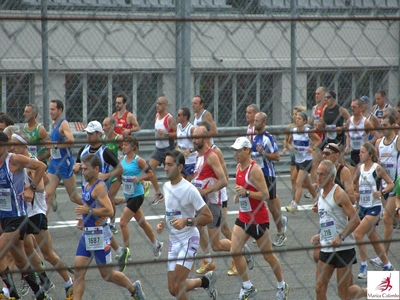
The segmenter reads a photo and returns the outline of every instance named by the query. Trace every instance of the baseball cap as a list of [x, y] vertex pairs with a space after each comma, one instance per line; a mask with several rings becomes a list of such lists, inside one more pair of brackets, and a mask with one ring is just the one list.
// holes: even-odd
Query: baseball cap
[[368, 97], [364, 95], [365, 96], [361, 96], [360, 99], [360, 100], [366, 103], [370, 103], [371, 102], [369, 98], [370, 97]]
[[103, 133], [102, 125], [97, 121], [91, 121], [84, 130], [86, 132], [90, 133], [99, 132]]
[[252, 146], [249, 140], [245, 137], [241, 137], [237, 138], [233, 145], [230, 146], [230, 148], [237, 150], [239, 150], [243, 148], [251, 148]]
[[0, 142], [8, 142], [9, 140], [8, 136], [4, 132], [0, 132]]

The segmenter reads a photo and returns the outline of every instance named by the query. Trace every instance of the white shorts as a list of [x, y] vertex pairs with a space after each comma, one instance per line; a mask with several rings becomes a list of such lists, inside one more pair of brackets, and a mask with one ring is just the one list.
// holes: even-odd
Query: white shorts
[[194, 236], [185, 241], [179, 242], [172, 244], [171, 241], [169, 245], [168, 256], [168, 260], [167, 267], [168, 271], [174, 271], [177, 264], [181, 265], [185, 267], [190, 270], [194, 263], [194, 259], [198, 250], [200, 240], [199, 236]]

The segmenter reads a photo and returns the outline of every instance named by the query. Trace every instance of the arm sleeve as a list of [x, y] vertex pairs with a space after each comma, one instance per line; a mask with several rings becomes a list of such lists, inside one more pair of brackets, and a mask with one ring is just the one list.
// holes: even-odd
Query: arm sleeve
[[117, 157], [115, 155], [110, 149], [106, 148], [103, 153], [103, 158], [106, 163], [110, 165], [114, 168], [116, 168], [119, 163], [119, 161]]
[[77, 163], [81, 163], [81, 153], [84, 151], [82, 150], [86, 147], [82, 147], [79, 151], [77, 155], [76, 162]]

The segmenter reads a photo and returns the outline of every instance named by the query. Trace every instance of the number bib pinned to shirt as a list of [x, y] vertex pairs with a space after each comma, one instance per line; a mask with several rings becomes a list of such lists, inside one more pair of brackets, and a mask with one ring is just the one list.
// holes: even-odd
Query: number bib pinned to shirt
[[11, 200], [11, 194], [10, 189], [6, 188], [8, 189], [0, 189], [0, 211], [12, 211]]
[[327, 219], [321, 222], [320, 223], [321, 233], [320, 233], [322, 238], [330, 243], [333, 239], [335, 237], [338, 235], [334, 221], [331, 219]]
[[372, 206], [373, 197], [372, 194], [373, 192], [370, 186], [361, 185], [359, 186], [360, 204], [361, 206], [368, 207]]
[[[326, 130], [328, 130], [327, 135], [328, 139], [336, 139], [337, 135], [337, 132], [332, 130], [336, 130], [336, 125], [334, 124], [330, 124], [332, 125], [326, 125]], [[329, 131], [330, 130], [332, 131]]]
[[58, 149], [51, 148], [53, 149], [50, 149], [50, 153], [52, 158], [55, 159], [61, 159], [61, 154], [60, 149], [56, 148]]
[[182, 218], [182, 214], [181, 211], [175, 210], [171, 210], [173, 211], [166, 211], [166, 223], [169, 228], [172, 229], [173, 227], [171, 223], [172, 221], [172, 219], [177, 218], [181, 219]]
[[85, 226], [84, 231], [86, 250], [90, 251], [99, 250], [104, 250], [104, 228], [102, 227], [86, 227]]
[[252, 152], [252, 158], [260, 167], [264, 168], [264, 159], [263, 155], [259, 154], [259, 152]]
[[133, 195], [135, 191], [135, 183], [133, 180], [134, 176], [122, 176], [123, 189], [123, 193], [130, 195]]
[[238, 196], [239, 198], [239, 207], [240, 211], [244, 212], [248, 212], [252, 211], [252, 210], [249, 197], [245, 196]]

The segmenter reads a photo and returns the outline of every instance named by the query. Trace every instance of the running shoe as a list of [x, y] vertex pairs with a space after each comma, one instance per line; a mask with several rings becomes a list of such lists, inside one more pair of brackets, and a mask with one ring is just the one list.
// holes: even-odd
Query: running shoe
[[132, 298], [136, 300], [145, 300], [145, 295], [143, 291], [142, 285], [140, 280], [138, 280], [134, 282], [135, 290], [133, 294], [132, 293]]
[[288, 294], [290, 290], [289, 284], [285, 283], [285, 287], [280, 289], [278, 288], [277, 294], [276, 295], [276, 299], [279, 300], [287, 300], [288, 298]]
[[154, 247], [153, 248], [154, 260], [158, 260], [161, 255], [162, 250], [163, 248], [163, 244], [165, 243], [161, 242], [158, 242], [158, 246]]
[[383, 267], [383, 271], [395, 271], [394, 267], [392, 266], [394, 265], [389, 265], [391, 266], [385, 266]]
[[157, 205], [159, 203], [164, 201], [164, 197], [162, 193], [156, 193], [154, 196], [154, 197], [151, 203], [149, 204], [153, 205]]
[[282, 229], [283, 233], [286, 233], [287, 229], [288, 219], [289, 218], [283, 215], [282, 216], [282, 222], [281, 220], [282, 224]]
[[358, 274], [358, 278], [361, 279], [367, 279], [367, 275], [368, 267], [367, 265], [361, 265], [360, 268], [360, 273]]
[[55, 286], [53, 282], [49, 280], [42, 286], [42, 287], [45, 292], [47, 293], [51, 290], [55, 288]]
[[312, 198], [312, 196], [309, 192], [305, 194], [304, 193], [304, 197], [308, 199]]
[[213, 300], [217, 299], [218, 293], [216, 289], [215, 288], [216, 279], [216, 274], [214, 271], [210, 271], [205, 274], [204, 277], [208, 279], [209, 283], [208, 289], [207, 287], [209, 297], [213, 299]]
[[249, 270], [252, 270], [254, 267], [254, 255], [249, 253], [251, 252], [251, 251], [247, 243], [243, 246], [242, 251], [242, 252], [246, 260]]
[[28, 294], [30, 286], [29, 288], [29, 286], [25, 280], [23, 279], [21, 279], [20, 286], [20, 292], [21, 296], [24, 296]]
[[209, 262], [205, 259], [203, 262], [202, 266], [196, 270], [196, 273], [199, 274], [205, 274], [210, 271], [213, 271], [215, 269], [215, 265], [213, 260], [210, 262]]
[[58, 208], [57, 194], [56, 190], [53, 198], [50, 204], [51, 204], [51, 205], [53, 212], [56, 212]]
[[238, 272], [235, 265], [234, 261], [232, 260], [230, 268], [227, 273], [228, 276], [237, 276], [238, 274]]
[[118, 232], [118, 230], [115, 225], [111, 224], [109, 225], [110, 227], [110, 229], [113, 234], [117, 234]]
[[65, 287], [65, 292], [66, 296], [65, 300], [73, 300], [73, 285], [70, 286], [66, 288]]
[[287, 239], [287, 238], [285, 234], [277, 234], [274, 242], [273, 243], [274, 246], [279, 247], [283, 246]]
[[130, 254], [130, 249], [128, 248], [123, 248], [122, 253], [117, 259], [117, 255], [116, 258], [118, 261], [119, 266], [119, 270], [120, 272], [124, 272], [126, 268], [127, 264]]
[[257, 289], [256, 290], [254, 286], [252, 286], [248, 289], [245, 289], [243, 286], [241, 289], [239, 296], [237, 300], [247, 300], [256, 296], [258, 292]]
[[151, 184], [151, 182], [149, 181], [144, 181], [143, 188], [144, 186], [144, 198], [145, 198], [149, 195], [149, 191]]
[[298, 211], [298, 209], [295, 205], [291, 204], [290, 205], [285, 207], [286, 211], [290, 212], [294, 214]]
[[383, 262], [382, 261], [379, 257], [375, 257], [375, 258], [370, 259], [370, 263], [374, 266], [378, 268], [383, 268], [384, 266]]

